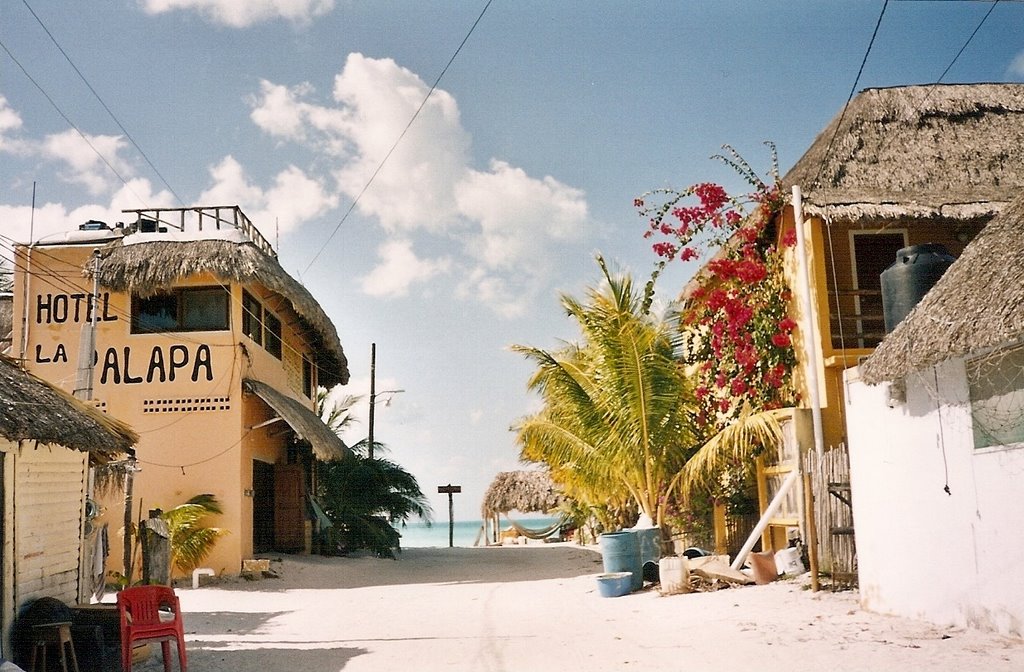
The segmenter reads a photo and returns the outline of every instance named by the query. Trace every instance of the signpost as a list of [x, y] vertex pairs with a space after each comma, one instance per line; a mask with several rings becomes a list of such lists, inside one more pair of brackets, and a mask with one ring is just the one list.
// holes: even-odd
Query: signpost
[[449, 510], [449, 548], [453, 547], [454, 525], [453, 493], [461, 493], [461, 486], [448, 484], [447, 486], [438, 486], [438, 494], [448, 494]]

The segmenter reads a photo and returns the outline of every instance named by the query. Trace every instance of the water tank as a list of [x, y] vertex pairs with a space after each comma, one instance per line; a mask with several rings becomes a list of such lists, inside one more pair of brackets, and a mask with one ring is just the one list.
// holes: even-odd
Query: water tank
[[925, 243], [899, 249], [896, 255], [896, 261], [882, 272], [880, 276], [885, 330], [887, 334], [895, 328], [934, 285], [955, 260], [943, 245], [934, 243]]

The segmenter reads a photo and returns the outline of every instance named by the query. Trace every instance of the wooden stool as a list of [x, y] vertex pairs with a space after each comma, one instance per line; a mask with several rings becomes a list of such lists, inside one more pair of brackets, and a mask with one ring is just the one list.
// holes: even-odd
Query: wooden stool
[[79, 672], [77, 661], [73, 645], [70, 628], [71, 622], [57, 622], [33, 626], [33, 646], [31, 660], [31, 672], [37, 672], [37, 654], [42, 650], [42, 667], [38, 668], [43, 672], [47, 671], [46, 659], [48, 646], [54, 644], [58, 646], [63, 670], [68, 672], [66, 653], [69, 649], [73, 672]]

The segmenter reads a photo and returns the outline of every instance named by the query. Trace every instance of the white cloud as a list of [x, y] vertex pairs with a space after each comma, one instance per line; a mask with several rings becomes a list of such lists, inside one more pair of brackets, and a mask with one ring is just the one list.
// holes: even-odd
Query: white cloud
[[410, 287], [415, 282], [424, 282], [437, 275], [448, 272], [451, 266], [450, 260], [444, 258], [432, 260], [425, 260], [418, 258], [413, 250], [411, 241], [404, 239], [386, 241], [378, 250], [378, 256], [381, 261], [369, 274], [361, 278], [361, 286], [364, 292], [372, 296], [385, 297], [398, 297], [407, 295]]
[[125, 221], [126, 216], [121, 210], [145, 207], [173, 207], [173, 196], [167, 191], [153, 192], [151, 183], [144, 178], [130, 180], [112, 195], [109, 204], [88, 204], [70, 209], [62, 203], [45, 203], [37, 206], [34, 212], [30, 206], [18, 206], [0, 205], [0, 223], [4, 221], [2, 247], [7, 247], [10, 238], [22, 244], [75, 230], [80, 225], [89, 220], [103, 221], [112, 226], [119, 221]]
[[[364, 290], [379, 296], [401, 296], [416, 282], [425, 282], [447, 268], [414, 258], [411, 241], [426, 236], [444, 236], [445, 242], [454, 242], [452, 269], [461, 269], [459, 295], [485, 303], [500, 315], [518, 316], [547, 282], [565, 245], [583, 237], [588, 211], [584, 193], [549, 176], [537, 178], [504, 161], [493, 159], [485, 171], [471, 166], [470, 137], [462, 126], [457, 102], [447, 91], [435, 90], [410, 126], [429, 89], [419, 76], [389, 59], [373, 59], [354, 52], [334, 80], [333, 105], [314, 102], [314, 88], [306, 82], [290, 88], [264, 80], [254, 100], [251, 118], [264, 132], [283, 141], [298, 143], [337, 162], [335, 177], [345, 197], [359, 198], [358, 209], [362, 215], [375, 217], [384, 230], [400, 237], [394, 246], [384, 251], [389, 257], [363, 281]], [[404, 256], [410, 265], [401, 267], [395, 260]], [[375, 174], [385, 156], [387, 163]], [[373, 183], [363, 192], [372, 175]], [[397, 148], [388, 156], [399, 137]]]
[[1015, 78], [1024, 79], [1024, 51], [1020, 51], [1015, 57], [1007, 69], [1007, 74]]
[[238, 204], [268, 239], [273, 239], [275, 224], [280, 233], [287, 233], [296, 229], [304, 223], [337, 206], [338, 196], [327, 192], [323, 185], [295, 166], [290, 166], [276, 176], [273, 186], [265, 190], [250, 182], [242, 165], [230, 154], [208, 170], [214, 183], [199, 196], [199, 203]]
[[257, 23], [278, 19], [284, 19], [297, 23], [306, 23], [317, 17], [328, 13], [334, 8], [335, 0], [143, 0], [143, 7], [148, 13], [157, 14], [178, 10], [193, 10], [213, 22], [236, 28], [243, 28]]
[[0, 150], [11, 150], [10, 140], [4, 137], [9, 131], [21, 129], [22, 124], [22, 120], [19, 114], [9, 106], [5, 97], [0, 94]]
[[115, 188], [120, 182], [118, 175], [127, 179], [132, 173], [130, 166], [118, 156], [119, 152], [127, 146], [122, 136], [94, 135], [82, 135], [73, 129], [60, 133], [47, 136], [40, 146], [40, 151], [44, 157], [66, 164], [67, 169], [61, 173], [61, 177], [67, 181], [85, 186], [91, 194], [98, 195]]

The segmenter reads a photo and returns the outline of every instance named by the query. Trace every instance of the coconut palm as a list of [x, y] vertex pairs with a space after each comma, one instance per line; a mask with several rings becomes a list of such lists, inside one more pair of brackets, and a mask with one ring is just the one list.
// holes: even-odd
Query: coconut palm
[[228, 532], [219, 528], [206, 526], [202, 521], [209, 516], [222, 513], [219, 502], [213, 494], [201, 494], [193, 497], [186, 502], [162, 513], [161, 517], [168, 525], [170, 536], [171, 563], [187, 575], [200, 565], [209, 554], [218, 539]]
[[599, 289], [588, 289], [585, 302], [563, 295], [561, 304], [581, 329], [582, 341], [552, 352], [528, 346], [512, 346], [538, 366], [528, 385], [540, 393], [545, 407], [538, 413], [523, 419], [515, 428], [523, 460], [545, 462], [570, 495], [591, 502], [620, 500], [627, 496], [660, 526], [663, 522], [662, 507], [675, 475], [679, 472], [697, 444], [693, 421], [694, 404], [690, 387], [673, 350], [670, 323], [649, 315], [651, 284], [643, 292], [637, 291], [628, 275], [612, 275], [603, 259], [598, 258], [604, 281]]
[[[400, 549], [400, 535], [394, 525], [404, 526], [413, 516], [430, 523], [432, 510], [415, 477], [393, 461], [379, 457], [368, 458], [368, 439], [356, 443], [344, 458], [320, 463], [317, 496], [333, 525], [334, 543], [348, 549], [368, 548], [379, 555], [393, 557], [395, 551]], [[316, 401], [318, 414], [337, 434], [354, 422], [351, 408], [361, 397], [347, 396], [329, 405], [326, 390], [319, 390]], [[385, 444], [374, 441], [374, 455], [379, 456], [388, 452]]]

